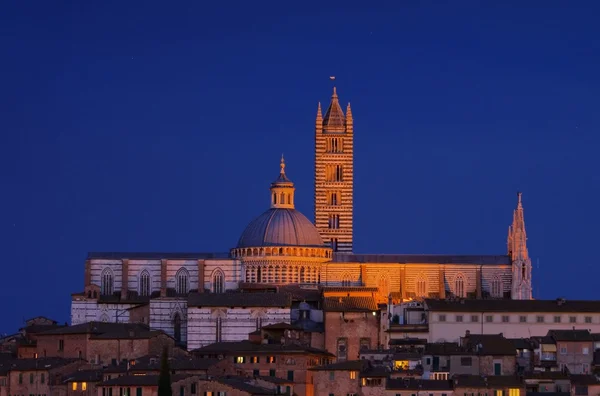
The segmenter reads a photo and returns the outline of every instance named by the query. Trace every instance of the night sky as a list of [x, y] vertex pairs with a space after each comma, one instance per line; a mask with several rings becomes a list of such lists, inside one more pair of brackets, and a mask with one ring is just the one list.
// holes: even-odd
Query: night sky
[[2, 252], [0, 333], [16, 331], [24, 318], [41, 315], [68, 322], [71, 293], [83, 291], [84, 261], [88, 251], [229, 251], [249, 221], [269, 207], [268, 184], [278, 176], [280, 154], [285, 153], [288, 175], [296, 184], [297, 208], [313, 219], [314, 120], [318, 102], [329, 104], [334, 74], [343, 109], [350, 100], [355, 122], [355, 252], [369, 253], [504, 254], [517, 192], [522, 190], [530, 252], [534, 266], [534, 297], [543, 298], [597, 299], [597, 242], [600, 219], [600, 166], [597, 152], [600, 145], [600, 31], [598, 2], [530, 1], [492, 2], [397, 1], [366, 8], [367, 2], [221, 2], [25, 1], [3, 2], [0, 11], [0, 237]]

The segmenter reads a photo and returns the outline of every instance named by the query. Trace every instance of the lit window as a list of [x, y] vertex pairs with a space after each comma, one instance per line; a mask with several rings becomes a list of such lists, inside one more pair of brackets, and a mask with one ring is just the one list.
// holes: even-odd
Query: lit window
[[357, 374], [356, 371], [350, 371], [350, 379], [356, 379], [357, 375], [355, 374]]
[[82, 391], [88, 390], [87, 389], [87, 384], [86, 382], [82, 382]]
[[509, 396], [520, 396], [520, 389], [509, 389]]
[[77, 382], [73, 382], [72, 386], [72, 390], [75, 390], [73, 391], [77, 390]]
[[243, 363], [245, 362], [245, 358], [242, 356], [238, 356], [236, 359], [236, 363]]

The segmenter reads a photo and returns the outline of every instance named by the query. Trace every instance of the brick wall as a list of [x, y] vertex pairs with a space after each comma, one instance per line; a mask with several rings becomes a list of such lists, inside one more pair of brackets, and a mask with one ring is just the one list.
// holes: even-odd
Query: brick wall
[[[350, 371], [313, 371], [313, 383], [314, 395], [327, 395], [331, 394], [338, 395], [345, 395], [355, 393], [360, 395], [360, 380], [358, 372], [355, 379], [351, 379]], [[332, 378], [330, 373], [334, 373]]]
[[327, 312], [324, 314], [325, 334], [325, 346], [328, 352], [332, 353], [337, 356], [337, 350], [338, 340], [342, 338], [346, 340], [347, 350], [347, 360], [354, 360], [359, 359], [360, 342], [362, 338], [370, 340], [370, 348], [373, 349], [377, 347], [378, 340], [379, 326], [377, 316], [372, 315], [372, 313], [360, 313], [348, 312], [342, 317], [340, 312]]
[[[37, 349], [38, 357], [52, 357], [75, 358], [80, 358], [87, 359], [88, 354], [87, 347], [87, 340], [90, 335], [84, 334], [71, 334], [69, 335], [37, 335]], [[60, 349], [60, 341], [63, 340], [62, 349]]]

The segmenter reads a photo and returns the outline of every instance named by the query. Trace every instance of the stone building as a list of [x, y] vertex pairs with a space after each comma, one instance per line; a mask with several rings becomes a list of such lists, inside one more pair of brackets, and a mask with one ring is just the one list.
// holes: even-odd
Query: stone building
[[468, 331], [472, 334], [502, 334], [508, 338], [529, 338], [535, 336], [545, 336], [549, 330], [561, 330], [568, 329], [589, 330], [593, 333], [600, 333], [600, 301], [583, 301], [559, 299], [555, 300], [463, 300], [457, 301], [428, 299], [424, 302], [427, 313], [427, 325], [424, 333], [420, 333], [422, 337], [428, 337], [429, 342], [438, 342], [443, 341], [456, 342]]
[[[279, 175], [269, 188], [269, 208], [246, 226], [235, 247], [225, 253], [89, 253], [85, 265], [85, 279], [82, 292], [72, 294], [71, 323], [76, 324], [93, 321], [108, 322], [137, 322], [147, 324], [153, 329], [163, 330], [183, 346], [198, 334], [213, 331], [217, 318], [211, 317], [204, 330], [204, 322], [190, 322], [190, 296], [227, 293], [240, 290], [240, 285], [298, 285], [305, 288], [334, 287], [358, 287], [377, 288], [376, 303], [388, 303], [390, 296], [403, 301], [428, 298], [531, 299], [531, 262], [527, 248], [522, 199], [519, 195], [508, 237], [507, 254], [470, 255], [358, 254], [354, 252], [353, 225], [354, 153], [353, 148], [354, 120], [350, 105], [343, 113], [335, 87], [329, 106], [323, 117], [319, 104], [315, 127], [315, 215], [314, 224], [295, 208], [296, 190], [286, 171], [286, 165], [282, 157]], [[247, 321], [258, 307], [239, 308], [234, 314]]]

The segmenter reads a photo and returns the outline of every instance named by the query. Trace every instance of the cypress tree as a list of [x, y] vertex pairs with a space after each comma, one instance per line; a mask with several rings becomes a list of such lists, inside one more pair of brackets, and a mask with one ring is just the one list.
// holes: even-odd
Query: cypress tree
[[161, 361], [161, 368], [159, 377], [158, 392], [158, 396], [172, 396], [170, 369], [169, 365], [167, 348], [164, 348]]

